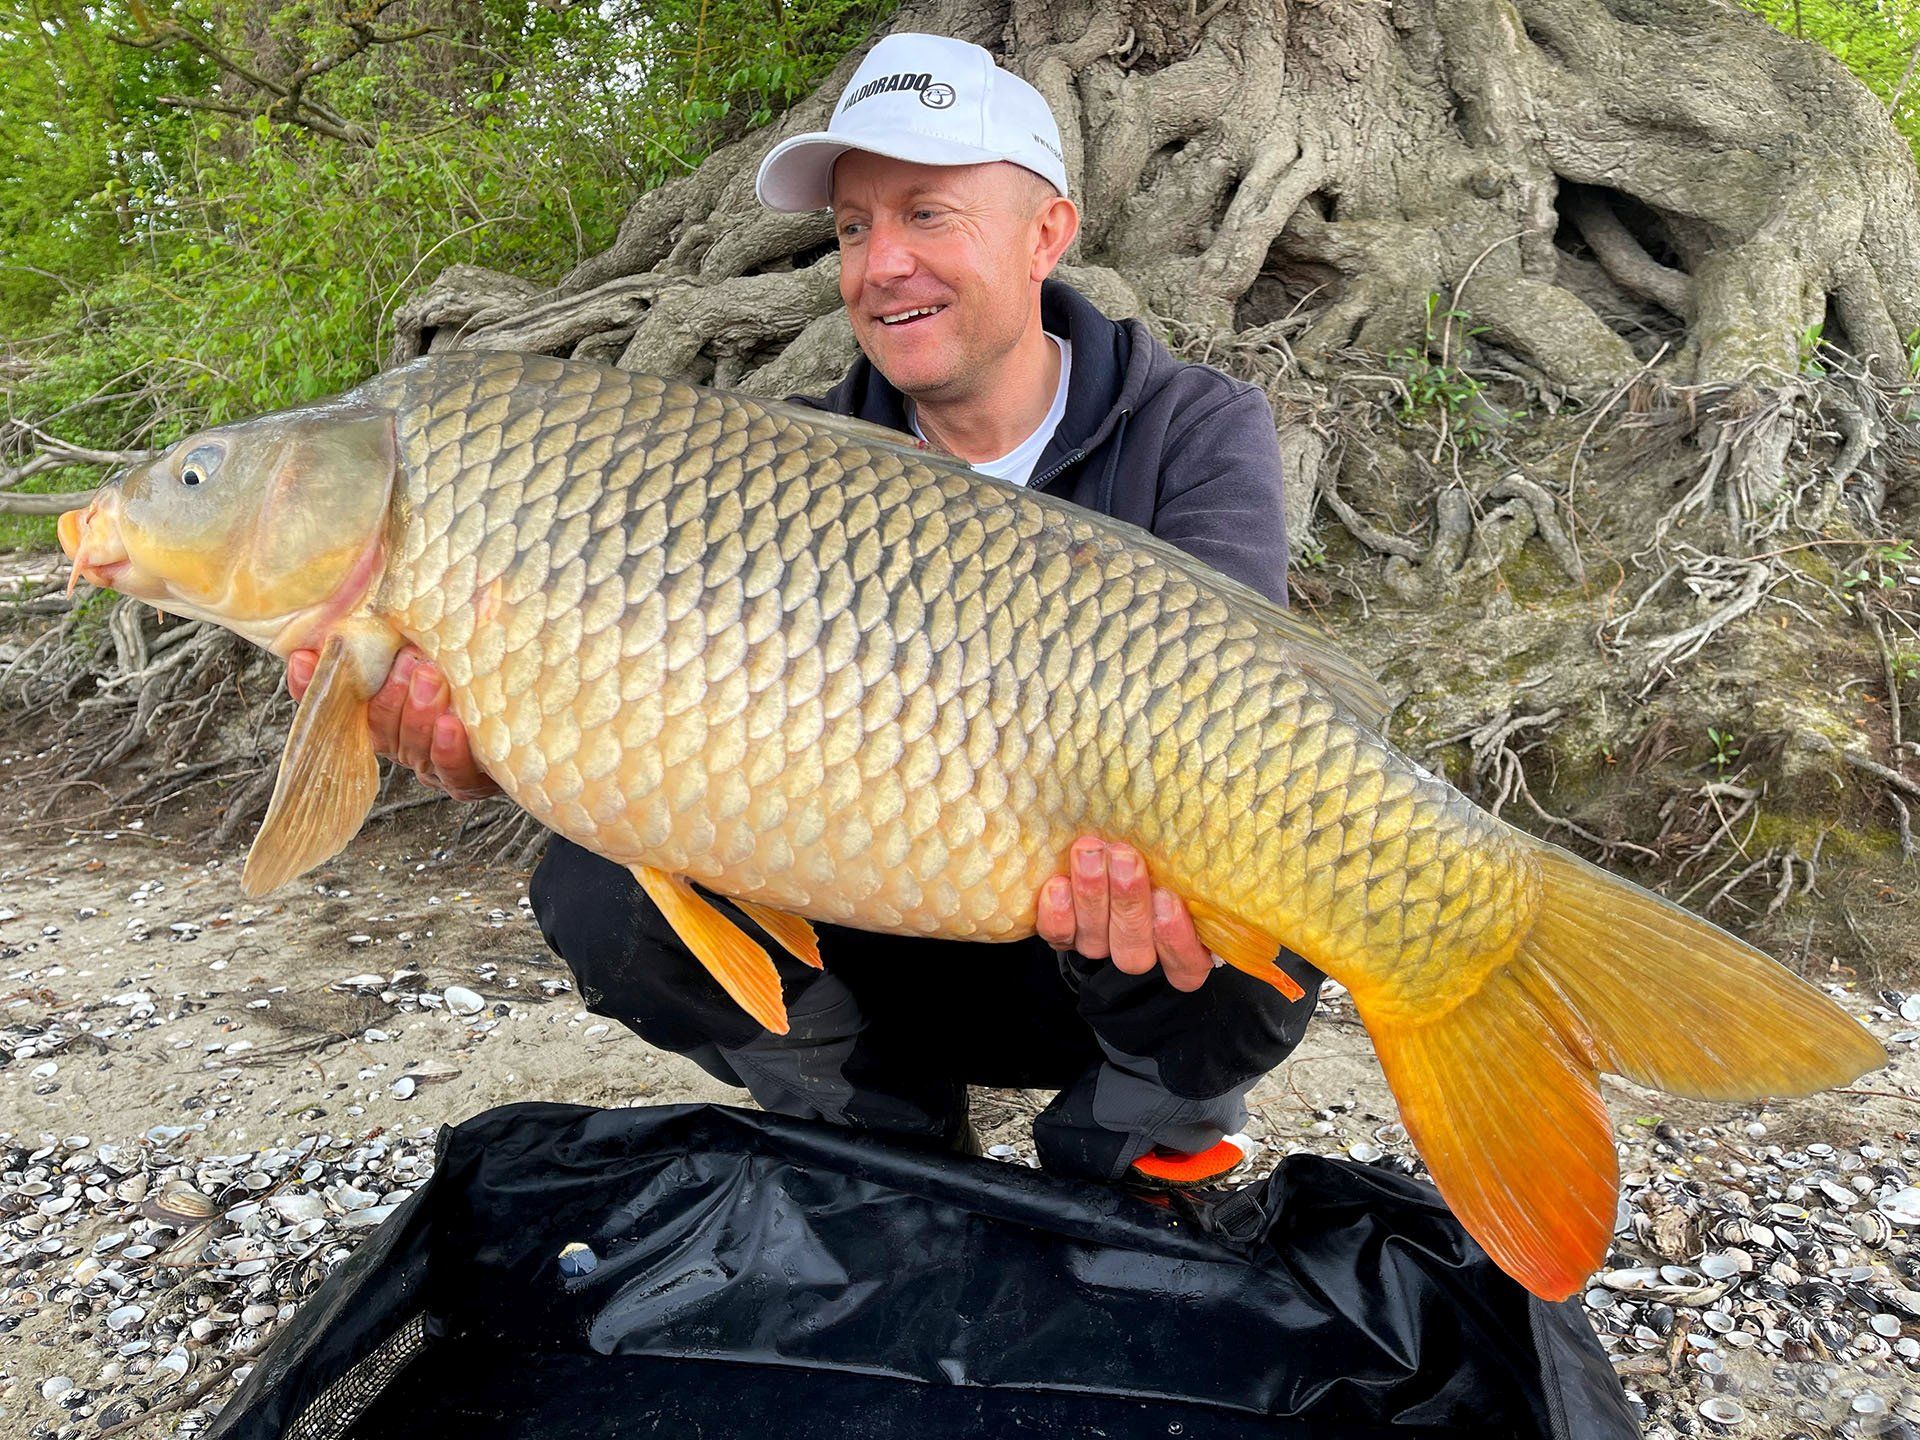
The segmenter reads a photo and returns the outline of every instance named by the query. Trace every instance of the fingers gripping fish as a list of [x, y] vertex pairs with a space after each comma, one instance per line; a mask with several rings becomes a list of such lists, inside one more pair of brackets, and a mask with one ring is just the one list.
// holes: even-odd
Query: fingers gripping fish
[[1881, 1048], [1834, 1004], [1756, 950], [1678, 907], [1491, 817], [1386, 743], [1381, 692], [1316, 629], [1140, 530], [988, 478], [858, 421], [539, 355], [429, 356], [339, 398], [191, 436], [61, 520], [61, 539], [80, 576], [235, 631], [277, 653], [321, 649], [243, 883], [262, 894], [339, 852], [366, 818], [378, 781], [365, 710], [401, 643], [415, 642], [445, 675], [479, 761], [512, 798], [552, 829], [627, 866], [722, 985], [765, 1026], [785, 1030], [779, 980], [767, 953], [703, 899], [690, 882], [736, 898], [777, 941], [817, 966], [811, 919], [898, 933], [1003, 941], [1033, 934], [1036, 894], [1083, 832], [1132, 843], [1193, 911], [1203, 942], [1233, 965], [1278, 985], [1282, 943], [1348, 987], [1367, 1025], [1413, 1141], [1456, 1215], [1503, 1267], [1543, 1297], [1567, 1296], [1603, 1258], [1615, 1218], [1616, 1156], [1595, 1079], [1602, 1069], [1679, 1094], [1726, 1101], [1810, 1093], [1884, 1064]]

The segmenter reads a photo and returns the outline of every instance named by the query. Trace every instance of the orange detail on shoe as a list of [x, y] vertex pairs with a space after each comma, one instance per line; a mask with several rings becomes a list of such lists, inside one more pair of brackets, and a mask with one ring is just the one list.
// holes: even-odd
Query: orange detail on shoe
[[1164, 1184], [1183, 1185], [1198, 1185], [1228, 1174], [1246, 1159], [1245, 1151], [1225, 1138], [1210, 1147], [1194, 1153], [1179, 1152], [1163, 1147], [1156, 1147], [1132, 1162], [1131, 1169], [1138, 1174]]

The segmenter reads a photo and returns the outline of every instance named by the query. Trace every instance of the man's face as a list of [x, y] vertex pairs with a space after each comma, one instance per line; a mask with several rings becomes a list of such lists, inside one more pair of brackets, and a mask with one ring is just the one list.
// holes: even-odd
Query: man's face
[[1071, 206], [1034, 173], [1007, 162], [965, 166], [930, 166], [850, 150], [839, 158], [833, 172], [833, 205], [842, 261], [840, 288], [860, 347], [895, 387], [918, 400], [950, 400], [965, 396], [1021, 338], [1033, 318], [1035, 288], [1070, 241], [1077, 221]]

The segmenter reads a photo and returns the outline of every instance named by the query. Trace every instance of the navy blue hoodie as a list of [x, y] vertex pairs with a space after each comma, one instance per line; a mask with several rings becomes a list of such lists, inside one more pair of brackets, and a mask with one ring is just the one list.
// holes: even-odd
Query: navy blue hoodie
[[[1040, 295], [1043, 328], [1066, 337], [1073, 345], [1068, 398], [1063, 417], [1034, 470], [1030, 485], [1148, 530], [1234, 578], [1286, 604], [1287, 545], [1280, 455], [1271, 407], [1260, 389], [1203, 365], [1178, 361], [1139, 320], [1112, 321], [1063, 281], [1047, 280]], [[863, 354], [842, 381], [823, 397], [795, 396], [797, 402], [909, 432], [904, 398]]]

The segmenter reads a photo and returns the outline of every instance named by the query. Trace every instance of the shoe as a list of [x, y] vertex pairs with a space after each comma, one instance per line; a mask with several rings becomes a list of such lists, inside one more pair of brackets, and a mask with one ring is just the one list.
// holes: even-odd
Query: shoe
[[1252, 1145], [1243, 1136], [1229, 1135], [1204, 1150], [1188, 1153], [1157, 1145], [1132, 1162], [1124, 1181], [1137, 1188], [1153, 1190], [1188, 1190], [1221, 1185], [1248, 1161]]

